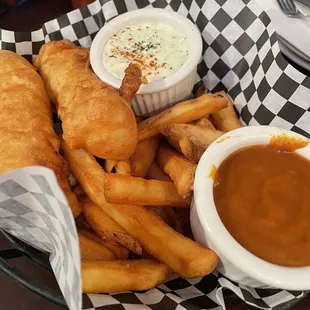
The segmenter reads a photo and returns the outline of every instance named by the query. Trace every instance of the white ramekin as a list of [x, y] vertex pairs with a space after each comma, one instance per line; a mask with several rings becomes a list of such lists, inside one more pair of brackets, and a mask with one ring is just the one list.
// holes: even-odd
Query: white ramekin
[[[200, 243], [210, 248], [216, 252], [220, 258], [220, 262], [218, 266], [218, 271], [228, 278], [243, 285], [262, 288], [271, 287], [292, 290], [310, 290], [310, 267], [302, 267], [298, 268], [284, 267], [272, 264], [253, 255], [240, 245], [229, 233], [221, 221], [216, 209], [213, 197], [213, 180], [210, 173], [214, 168], [218, 168], [222, 161], [235, 151], [244, 147], [255, 145], [267, 145], [272, 136], [278, 135], [309, 140], [299, 134], [282, 129], [265, 126], [251, 126], [238, 129], [228, 133], [216, 140], [204, 153], [198, 165], [195, 178], [194, 189], [194, 197], [191, 208], [191, 224], [194, 237]], [[306, 147], [295, 151], [306, 158], [310, 159], [310, 145]]]
[[201, 35], [197, 27], [188, 19], [170, 10], [152, 8], [154, 9], [145, 9], [135, 10], [118, 16], [104, 26], [97, 34], [91, 46], [90, 53], [90, 60], [92, 68], [98, 77], [103, 81], [117, 88], [121, 86], [121, 80], [111, 75], [104, 67], [102, 57], [103, 49], [109, 38], [128, 24], [148, 22], [160, 22], [171, 25], [179, 29], [183, 30], [189, 41], [189, 57], [181, 68], [174, 74], [166, 78], [141, 86], [132, 104], [133, 109], [136, 115], [141, 116], [150, 116], [156, 114], [180, 101], [187, 99], [191, 94], [195, 81], [197, 67], [202, 55], [202, 40]]

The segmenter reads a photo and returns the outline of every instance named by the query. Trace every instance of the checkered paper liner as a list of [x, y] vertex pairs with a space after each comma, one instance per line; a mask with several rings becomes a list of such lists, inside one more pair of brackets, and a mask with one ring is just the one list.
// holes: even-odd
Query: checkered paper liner
[[70, 309], [75, 310], [81, 309], [80, 253], [77, 238], [77, 234], [73, 216], [69, 209], [67, 201], [63, 193], [58, 184], [57, 180], [53, 171], [44, 167], [28, 167], [19, 169], [0, 175], [0, 227], [6, 230], [13, 235], [40, 250], [49, 253], [51, 266], [57, 279], [62, 292]]
[[[68, 39], [81, 46], [89, 46], [99, 29], [107, 22], [116, 16], [131, 10], [154, 7], [175, 11], [195, 22], [202, 34], [204, 46], [203, 57], [198, 67], [197, 87], [203, 83], [210, 91], [226, 90], [232, 98], [243, 122], [248, 125], [272, 125], [295, 131], [310, 138], [310, 79], [296, 70], [285, 61], [280, 53], [275, 32], [268, 17], [254, 0], [98, 0], [86, 7], [76, 10], [44, 24], [41, 29], [30, 33], [0, 30], [0, 48], [14, 51], [30, 60], [37, 55], [41, 46], [51, 40]], [[0, 176], [0, 226], [19, 238], [44, 251], [51, 253], [50, 260], [60, 287], [71, 310], [81, 309], [80, 257], [74, 222], [64, 197], [52, 172], [44, 167], [18, 169]], [[83, 309], [155, 309], [226, 309], [222, 289], [229, 289], [246, 302], [262, 309], [286, 309], [306, 295], [306, 292], [291, 292], [275, 289], [271, 290], [255, 289], [242, 286], [227, 279], [219, 274], [215, 273], [201, 279], [185, 280], [177, 277], [154, 289], [144, 292], [127, 292], [115, 294], [95, 294], [83, 295]], [[59, 127], [59, 122], [55, 116], [55, 126]]]

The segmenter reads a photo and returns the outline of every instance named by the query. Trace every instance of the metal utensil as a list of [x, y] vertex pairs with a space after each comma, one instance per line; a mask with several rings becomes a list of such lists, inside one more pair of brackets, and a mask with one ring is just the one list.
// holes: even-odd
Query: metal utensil
[[287, 16], [296, 18], [301, 17], [306, 17], [306, 16], [302, 14], [296, 6], [293, 0], [277, 0], [278, 3], [281, 9]]
[[294, 0], [298, 3], [299, 3], [309, 9], [310, 7], [310, 0]]

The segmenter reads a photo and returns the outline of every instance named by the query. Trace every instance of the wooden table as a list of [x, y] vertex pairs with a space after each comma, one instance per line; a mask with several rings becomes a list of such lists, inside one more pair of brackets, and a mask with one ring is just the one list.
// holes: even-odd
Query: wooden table
[[[38, 29], [44, 22], [66, 13], [72, 10], [72, 5], [70, 0], [29, 0], [25, 4], [12, 10], [13, 11], [0, 16], [0, 28], [9, 30], [20, 31], [26, 31]], [[11, 279], [0, 273], [0, 309], [32, 309], [59, 310], [63, 308], [61, 308], [43, 299], [22, 287], [17, 283]], [[57, 289], [57, 285], [53, 275], [32, 264], [29, 260], [23, 258], [14, 260], [14, 265], [43, 283]], [[254, 309], [238, 299], [227, 301], [227, 310], [249, 310]], [[309, 295], [293, 307], [292, 310], [305, 310], [310, 308], [310, 295]], [[0, 234], [0, 249], [7, 248], [9, 245]]]

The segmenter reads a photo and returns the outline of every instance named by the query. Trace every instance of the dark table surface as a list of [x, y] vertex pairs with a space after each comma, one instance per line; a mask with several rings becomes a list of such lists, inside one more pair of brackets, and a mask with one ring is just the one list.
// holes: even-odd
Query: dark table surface
[[[20, 31], [26, 31], [38, 29], [45, 22], [69, 11], [72, 10], [72, 4], [70, 0], [28, 0], [22, 5], [14, 9], [10, 12], [0, 16], [0, 28], [9, 30]], [[24, 288], [15, 281], [0, 272], [0, 309], [15, 309], [26, 310], [30, 309], [59, 310], [64, 308], [57, 306]], [[17, 258], [9, 261], [15, 266], [41, 283], [58, 290], [57, 284], [52, 273], [48, 272], [37, 266], [26, 258]], [[227, 310], [249, 310], [254, 308], [247, 305], [242, 301], [237, 299], [227, 301]], [[303, 310], [310, 309], [310, 294], [296, 305], [290, 309], [297, 310]], [[10, 248], [10, 244], [0, 233], [0, 249]], [[75, 0], [75, 3], [82, 2], [88, 0]]]

